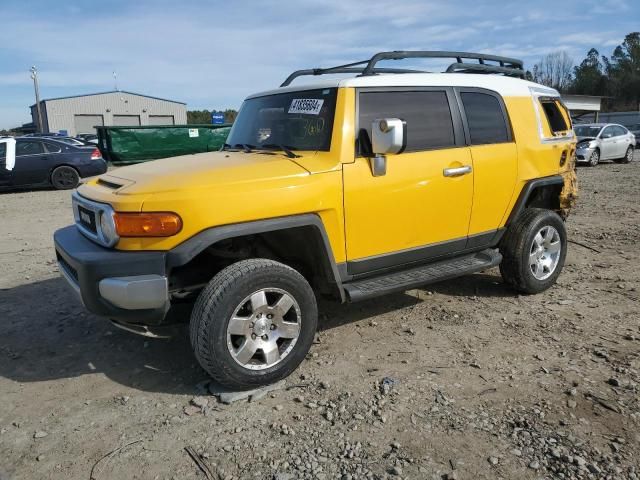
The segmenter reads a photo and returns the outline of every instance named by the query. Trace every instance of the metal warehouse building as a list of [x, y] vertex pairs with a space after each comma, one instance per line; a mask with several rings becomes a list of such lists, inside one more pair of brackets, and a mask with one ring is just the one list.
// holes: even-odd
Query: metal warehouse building
[[[39, 131], [50, 133], [65, 132], [71, 136], [83, 133], [95, 133], [95, 126], [117, 126], [162, 125], [187, 124], [186, 103], [163, 99], [125, 91], [110, 91], [99, 93], [40, 100], [40, 107], [42, 118], [42, 127]], [[38, 110], [35, 104], [30, 107], [34, 125], [39, 126]]]

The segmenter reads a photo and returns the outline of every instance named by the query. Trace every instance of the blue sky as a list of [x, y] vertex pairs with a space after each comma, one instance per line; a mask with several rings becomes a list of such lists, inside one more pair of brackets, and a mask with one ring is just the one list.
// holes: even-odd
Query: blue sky
[[399, 49], [429, 49], [479, 51], [523, 58], [529, 68], [544, 54], [563, 48], [579, 63], [591, 46], [608, 55], [627, 33], [640, 28], [640, 13], [634, 0], [496, 1], [470, 0], [435, 1], [427, 0], [257, 0], [253, 1], [111, 0], [94, 1], [0, 0], [0, 129], [30, 121], [28, 106], [34, 103], [33, 88], [28, 70], [33, 64], [39, 68], [42, 98], [113, 90], [112, 72], [116, 70], [120, 89], [187, 102], [189, 109], [237, 108], [247, 94], [277, 86], [293, 69], [326, 66], [367, 58], [377, 51]]

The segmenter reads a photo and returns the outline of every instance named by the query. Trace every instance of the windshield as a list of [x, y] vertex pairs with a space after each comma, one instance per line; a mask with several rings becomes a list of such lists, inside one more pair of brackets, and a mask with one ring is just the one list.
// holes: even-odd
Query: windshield
[[574, 130], [576, 135], [582, 137], [596, 137], [600, 131], [602, 127], [598, 126], [586, 126], [575, 126]]
[[227, 142], [231, 147], [246, 146], [253, 148], [272, 148], [278, 145], [294, 150], [329, 151], [334, 117], [337, 88], [299, 91], [253, 98], [246, 100], [241, 108], [228, 137]]

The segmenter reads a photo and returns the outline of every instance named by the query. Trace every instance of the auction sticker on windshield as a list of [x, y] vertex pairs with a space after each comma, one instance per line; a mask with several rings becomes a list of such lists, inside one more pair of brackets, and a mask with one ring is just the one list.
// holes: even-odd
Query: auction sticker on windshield
[[290, 107], [288, 111], [289, 114], [298, 114], [319, 115], [321, 109], [323, 105], [324, 101], [323, 99], [293, 99], [291, 103]]

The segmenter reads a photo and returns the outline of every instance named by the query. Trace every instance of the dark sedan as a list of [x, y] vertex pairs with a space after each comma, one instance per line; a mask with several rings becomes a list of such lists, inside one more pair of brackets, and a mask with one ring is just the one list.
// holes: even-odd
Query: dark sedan
[[97, 148], [90, 146], [77, 146], [62, 142], [52, 138], [18, 137], [15, 144], [15, 164], [11, 170], [7, 169], [7, 145], [0, 142], [0, 188], [34, 187], [39, 186], [52, 186], [57, 189], [73, 189], [79, 184], [81, 178], [98, 175], [106, 172], [108, 166]]

